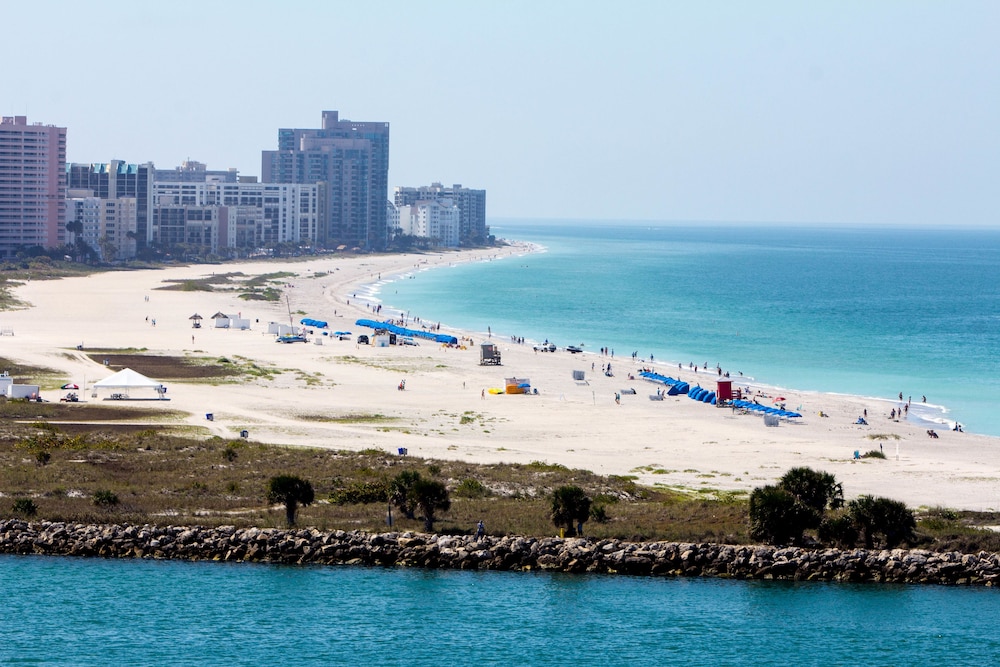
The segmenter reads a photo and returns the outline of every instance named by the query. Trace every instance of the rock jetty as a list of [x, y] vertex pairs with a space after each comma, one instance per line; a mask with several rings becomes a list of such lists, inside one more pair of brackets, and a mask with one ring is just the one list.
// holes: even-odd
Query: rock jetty
[[87, 557], [161, 559], [294, 564], [355, 565], [473, 570], [536, 571], [678, 577], [716, 577], [738, 579], [851, 582], [882, 582], [977, 586], [993, 586], [1000, 582], [1000, 553], [935, 553], [923, 550], [810, 549], [806, 548], [658, 542], [640, 543], [608, 539], [578, 538], [486, 537], [477, 541], [475, 537], [412, 533], [374, 533], [296, 529], [130, 525], [95, 525], [15, 520], [0, 521], [0, 553], [64, 555]]

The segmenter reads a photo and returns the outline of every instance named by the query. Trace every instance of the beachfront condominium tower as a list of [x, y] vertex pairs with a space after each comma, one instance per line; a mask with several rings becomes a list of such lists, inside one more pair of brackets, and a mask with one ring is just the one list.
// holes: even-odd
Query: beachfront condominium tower
[[24, 115], [0, 118], [0, 257], [13, 257], [20, 251], [33, 247], [51, 248], [64, 245], [66, 237], [66, 172], [66, 129], [37, 123], [29, 125]]
[[396, 226], [401, 234], [428, 239], [436, 246], [456, 248], [460, 246], [460, 210], [450, 199], [440, 199], [431, 201], [421, 200], [405, 206], [396, 207], [398, 221]]
[[460, 244], [464, 246], [486, 245], [489, 241], [489, 229], [486, 224], [486, 191], [466, 188], [459, 184], [444, 188], [441, 183], [433, 183], [429, 186], [409, 187], [395, 187], [394, 204], [398, 207], [411, 206], [420, 201], [432, 201], [449, 200], [457, 206], [460, 212], [459, 233]]
[[383, 250], [389, 241], [386, 208], [388, 192], [389, 124], [384, 122], [356, 122], [339, 119], [337, 111], [323, 111], [321, 129], [278, 129], [278, 150], [262, 151], [262, 182], [278, 183], [320, 184], [320, 226], [318, 232], [318, 242], [328, 247], [342, 244], [367, 250]]
[[[119, 259], [130, 259], [147, 248], [152, 239], [151, 212], [153, 201], [153, 187], [155, 167], [152, 163], [136, 164], [118, 160], [112, 160], [106, 163], [70, 163], [67, 167], [67, 184], [73, 199], [92, 197], [105, 201], [132, 200], [134, 204], [117, 206], [110, 204], [102, 204], [100, 209], [108, 212], [117, 211], [116, 225], [111, 224], [107, 218], [98, 233], [99, 238], [112, 240], [116, 248], [115, 256]], [[92, 207], [88, 205], [84, 207], [77, 206], [75, 210], [89, 215]], [[128, 217], [122, 217], [121, 212], [129, 210], [134, 210], [134, 222]], [[93, 239], [85, 233], [83, 237], [93, 248]], [[113, 239], [125, 239], [120, 243]]]

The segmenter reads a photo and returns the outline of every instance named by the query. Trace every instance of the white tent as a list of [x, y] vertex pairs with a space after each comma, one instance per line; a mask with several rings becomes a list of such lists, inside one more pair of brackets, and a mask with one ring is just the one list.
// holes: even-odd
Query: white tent
[[165, 400], [166, 387], [162, 384], [143, 375], [133, 370], [127, 368], [93, 384], [93, 388], [95, 396], [98, 389], [107, 389], [112, 391], [110, 399], [130, 399], [130, 390], [147, 389], [153, 389], [161, 400]]

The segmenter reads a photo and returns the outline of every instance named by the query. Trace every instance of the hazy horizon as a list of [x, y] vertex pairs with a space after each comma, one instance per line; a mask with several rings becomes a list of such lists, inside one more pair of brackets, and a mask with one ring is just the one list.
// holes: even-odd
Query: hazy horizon
[[995, 35], [1000, 3], [978, 0], [952, 4], [928, 2], [742, 3], [627, 2], [614, 7], [594, 2], [425, 3], [268, 2], [74, 3], [44, 0], [5, 7], [6, 34], [1, 46], [0, 113], [68, 128], [68, 161], [89, 163], [120, 159], [172, 168], [189, 159], [259, 177], [261, 150], [276, 149], [278, 128], [318, 128], [322, 110], [338, 110], [342, 119], [391, 123], [389, 187], [455, 183], [487, 190], [489, 219], [560, 219], [1000, 227], [994, 184], [1000, 171], [1000, 52]]

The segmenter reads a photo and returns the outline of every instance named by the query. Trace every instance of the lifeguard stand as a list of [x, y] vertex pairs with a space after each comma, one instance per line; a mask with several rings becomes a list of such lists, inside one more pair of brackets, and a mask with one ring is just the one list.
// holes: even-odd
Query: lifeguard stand
[[732, 384], [732, 380], [728, 378], [720, 378], [717, 380], [716, 401], [716, 407], [726, 407], [734, 398]]
[[494, 343], [490, 342], [485, 342], [480, 345], [480, 365], [501, 365], [501, 355], [500, 351]]

